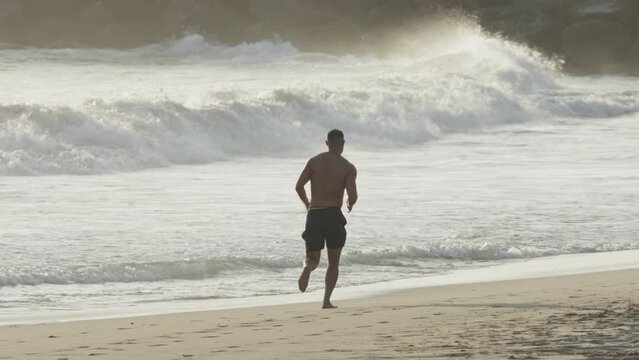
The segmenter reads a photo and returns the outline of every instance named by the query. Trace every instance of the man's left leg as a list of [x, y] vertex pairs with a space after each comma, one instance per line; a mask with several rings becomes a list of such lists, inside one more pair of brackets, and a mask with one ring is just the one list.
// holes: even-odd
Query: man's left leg
[[335, 249], [327, 249], [328, 261], [328, 265], [326, 273], [325, 284], [325, 292], [323, 304], [323, 309], [336, 308], [330, 301], [330, 298], [335, 287], [339, 274], [339, 264], [342, 248]]

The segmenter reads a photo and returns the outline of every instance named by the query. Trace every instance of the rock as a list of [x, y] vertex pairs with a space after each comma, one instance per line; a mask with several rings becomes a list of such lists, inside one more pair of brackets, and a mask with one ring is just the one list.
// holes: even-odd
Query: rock
[[614, 21], [619, 22], [631, 28], [635, 26], [634, 22], [638, 10], [637, 8], [636, 1], [632, 0], [580, 0], [574, 2], [570, 10], [570, 18], [572, 23], [581, 22], [585, 20], [595, 20]]
[[205, 27], [210, 15], [212, 12], [210, 2], [198, 0], [170, 0], [166, 5], [161, 16], [162, 20], [162, 26], [166, 33], [178, 35], [187, 31], [201, 32], [201, 29]]
[[0, 0], [0, 24], [4, 24], [8, 22], [17, 22], [22, 18], [23, 14], [23, 9], [22, 5], [19, 1], [15, 0]]
[[591, 68], [596, 68], [611, 63], [621, 62], [632, 44], [633, 39], [626, 27], [617, 22], [598, 20], [587, 20], [582, 22], [572, 25], [565, 29], [562, 36], [562, 48], [566, 56], [566, 60], [578, 66], [585, 66]]
[[243, 41], [247, 41], [247, 31], [254, 22], [250, 20], [246, 12], [236, 3], [235, 4], [220, 2], [211, 3], [210, 12], [203, 21], [202, 27], [205, 33], [212, 35], [219, 40], [226, 43], [238, 43]]
[[290, 34], [292, 40], [294, 45], [299, 47], [305, 51], [333, 53], [335, 52], [342, 53], [352, 53], [354, 49], [353, 47], [357, 44], [362, 35], [361, 31], [353, 22], [346, 19], [339, 18], [335, 18], [328, 24], [305, 28]]
[[477, 0], [477, 6], [481, 8], [498, 7], [508, 6], [512, 5], [512, 0]]
[[479, 10], [478, 15], [481, 22], [487, 30], [499, 33], [516, 40], [523, 41], [545, 50], [552, 52], [558, 51], [560, 44], [560, 35], [563, 24], [560, 19], [554, 18], [551, 15], [536, 8], [526, 8], [511, 6], [499, 7], [487, 8]]
[[46, 18], [57, 18], [69, 20], [75, 18], [82, 8], [86, 5], [87, 1], [85, 0], [48, 0], [44, 1], [40, 0], [20, 0], [24, 7], [25, 17], [31, 21], [35, 21]]
[[627, 59], [633, 66], [634, 67], [639, 69], [639, 38], [638, 36], [633, 45], [628, 53]]
[[149, 21], [135, 21], [135, 22], [120, 24], [110, 24], [104, 28], [96, 32], [92, 39], [92, 43], [101, 47], [107, 47], [124, 48], [141, 46], [160, 41], [162, 39], [160, 26], [157, 23]]
[[259, 0], [251, 0], [248, 5], [247, 9], [250, 17], [254, 19], [256, 23], [260, 23], [270, 27], [281, 23], [288, 18], [294, 20], [290, 15], [293, 5], [290, 1], [284, 0], [271, 0], [267, 1]]
[[20, 2], [16, 0], [0, 0], [0, 42], [9, 43], [18, 43], [22, 41], [23, 29], [23, 8]]
[[[246, 25], [246, 34], [248, 38], [254, 40], [258, 38], [272, 38], [274, 33], [280, 36], [285, 40], [290, 40], [297, 46], [302, 46], [305, 50], [319, 51], [320, 49], [328, 51], [328, 42], [332, 41], [336, 48], [342, 47], [344, 43], [360, 36], [357, 22], [351, 16], [347, 19], [341, 15], [340, 11], [346, 9], [347, 5], [343, 4], [339, 7], [335, 0], [324, 2], [313, 0], [292, 1], [288, 0], [263, 1], [259, 0], [252, 0], [250, 4], [250, 18], [255, 20]], [[354, 1], [353, 6], [360, 6], [362, 2]]]
[[[101, 0], [105, 8], [107, 8], [111, 13], [115, 21], [121, 23], [132, 23], [138, 21], [146, 21], [159, 23], [170, 0]], [[189, 1], [184, 0], [185, 3]]]
[[31, 22], [24, 30], [24, 40], [25, 44], [33, 46], [73, 46], [83, 41], [82, 34], [79, 30], [77, 24], [73, 21], [61, 18], [52, 17], [48, 17], [43, 19]]
[[291, 30], [295, 27], [308, 27], [321, 26], [330, 24], [337, 15], [333, 6], [329, 3], [326, 4], [320, 1], [312, 0], [300, 0], [296, 1], [284, 0], [271, 0], [267, 1], [259, 0], [252, 0], [249, 5], [250, 13], [257, 21], [280, 28], [290, 28]]
[[561, 15], [566, 14], [571, 7], [575, 0], [513, 0], [511, 4], [515, 7], [523, 9], [527, 8], [530, 9], [535, 9], [543, 11], [551, 15]]
[[327, 0], [324, 2], [329, 4], [335, 13], [351, 22], [358, 24], [361, 20], [362, 14], [367, 14], [373, 8], [381, 4], [386, 0], [350, 0], [346, 1], [342, 0]]
[[395, 0], [393, 1], [384, 2], [370, 10], [366, 15], [364, 23], [370, 28], [380, 28], [397, 26], [416, 19], [418, 16], [417, 6], [414, 1], [406, 0]]
[[244, 31], [243, 36], [243, 41], [250, 42], [255, 42], [266, 39], [272, 39], [275, 32], [273, 28], [265, 26], [264, 24], [258, 23], [253, 23], [247, 27]]
[[83, 31], [87, 33], [94, 33], [98, 30], [106, 27], [114, 22], [114, 19], [110, 11], [106, 8], [102, 2], [97, 2], [90, 4], [81, 12], [77, 21]]

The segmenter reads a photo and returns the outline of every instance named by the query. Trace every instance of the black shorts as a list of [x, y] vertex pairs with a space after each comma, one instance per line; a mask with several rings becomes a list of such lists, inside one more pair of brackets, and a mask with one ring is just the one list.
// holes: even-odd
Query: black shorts
[[306, 251], [317, 251], [324, 248], [324, 241], [328, 249], [339, 249], [344, 246], [346, 238], [346, 233], [345, 226], [347, 222], [340, 208], [334, 207], [329, 207], [325, 208], [312, 208], [308, 211], [307, 216], [305, 230], [301, 237], [305, 240], [306, 246]]

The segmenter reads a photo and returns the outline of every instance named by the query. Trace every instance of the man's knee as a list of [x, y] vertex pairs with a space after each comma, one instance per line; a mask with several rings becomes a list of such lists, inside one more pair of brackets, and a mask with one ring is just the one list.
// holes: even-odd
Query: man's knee
[[311, 271], [315, 270], [317, 267], [319, 263], [317, 260], [309, 257], [307, 257], [304, 264], [305, 264], [305, 268], [309, 269]]

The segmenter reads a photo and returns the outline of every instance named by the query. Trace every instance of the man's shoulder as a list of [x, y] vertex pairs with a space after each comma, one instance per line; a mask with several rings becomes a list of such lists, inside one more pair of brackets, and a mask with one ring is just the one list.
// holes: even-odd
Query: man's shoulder
[[355, 165], [350, 162], [349, 160], [344, 157], [342, 157], [344, 164], [350, 169], [355, 170]]
[[325, 157], [326, 153], [320, 153], [312, 157], [308, 160], [309, 163], [318, 161]]

